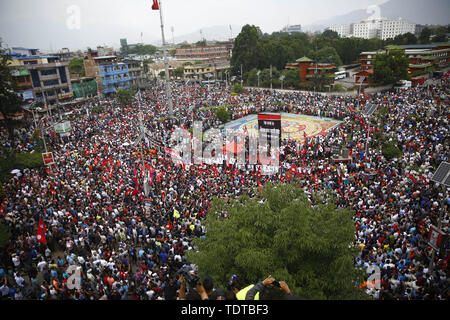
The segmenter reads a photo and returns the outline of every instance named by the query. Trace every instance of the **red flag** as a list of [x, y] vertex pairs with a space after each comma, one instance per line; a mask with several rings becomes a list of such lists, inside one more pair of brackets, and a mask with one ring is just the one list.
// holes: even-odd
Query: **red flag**
[[0, 215], [4, 215], [4, 207], [6, 203], [6, 200], [4, 200], [2, 204], [0, 206]]
[[258, 178], [258, 183], [260, 191], [261, 194], [262, 192], [262, 184], [260, 180]]
[[159, 5], [158, 0], [153, 0], [152, 10], [159, 10]]
[[295, 173], [298, 177], [299, 174], [295, 165], [296, 164], [292, 164], [291, 168], [289, 170], [289, 172]]
[[45, 224], [43, 222], [41, 218], [40, 217], [37, 233], [37, 241], [46, 245], [47, 243], [45, 236], [46, 230]]

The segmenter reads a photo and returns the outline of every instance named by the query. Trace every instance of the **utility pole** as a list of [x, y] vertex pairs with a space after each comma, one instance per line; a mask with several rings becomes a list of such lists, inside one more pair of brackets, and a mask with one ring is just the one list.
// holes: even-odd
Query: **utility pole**
[[174, 36], [174, 28], [172, 25], [171, 29], [173, 41], [173, 45], [175, 45]]
[[162, 12], [162, 1], [158, 0], [159, 5], [160, 17], [161, 25], [162, 41], [164, 60], [165, 67], [166, 87], [166, 92], [168, 101], [169, 109], [169, 117], [173, 119], [173, 104], [171, 90], [170, 84], [169, 69], [167, 57], [166, 47], [166, 43], [164, 33], [163, 13]]

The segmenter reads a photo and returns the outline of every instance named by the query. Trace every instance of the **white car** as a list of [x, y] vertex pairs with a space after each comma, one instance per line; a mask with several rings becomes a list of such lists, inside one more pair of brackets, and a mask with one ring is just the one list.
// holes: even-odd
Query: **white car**
[[394, 89], [406, 89], [411, 88], [412, 83], [410, 82], [412, 81], [403, 80], [401, 80], [397, 82], [394, 87], [396, 88]]

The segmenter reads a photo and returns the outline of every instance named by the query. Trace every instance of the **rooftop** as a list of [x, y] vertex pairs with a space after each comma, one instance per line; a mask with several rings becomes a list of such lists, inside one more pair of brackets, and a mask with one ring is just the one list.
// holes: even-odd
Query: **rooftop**
[[93, 57], [94, 60], [98, 60], [111, 59], [117, 58], [117, 56], [113, 55], [111, 56], [107, 56]]
[[297, 59], [296, 62], [313, 62], [313, 60], [305, 56], [304, 57]]

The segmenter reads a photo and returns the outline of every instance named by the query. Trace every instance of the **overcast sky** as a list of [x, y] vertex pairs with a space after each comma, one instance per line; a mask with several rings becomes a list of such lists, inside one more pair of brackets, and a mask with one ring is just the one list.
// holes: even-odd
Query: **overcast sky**
[[[94, 48], [98, 45], [106, 45], [118, 48], [120, 39], [127, 38], [129, 43], [140, 43], [142, 31], [144, 43], [152, 43], [161, 39], [160, 18], [159, 11], [151, 11], [152, 0], [0, 0], [0, 36], [9, 47], [18, 46], [38, 48], [44, 51], [52, 50], [56, 51], [64, 47], [72, 50]], [[171, 37], [171, 27], [174, 28], [175, 37], [194, 32], [202, 28], [223, 25], [238, 25], [253, 24], [259, 26], [263, 32], [271, 33], [282, 29], [287, 23], [307, 25], [319, 20], [347, 13], [356, 9], [365, 9], [369, 6], [386, 2], [388, 0], [163, 0], [162, 4], [166, 38]], [[241, 30], [233, 30], [234, 36]]]

